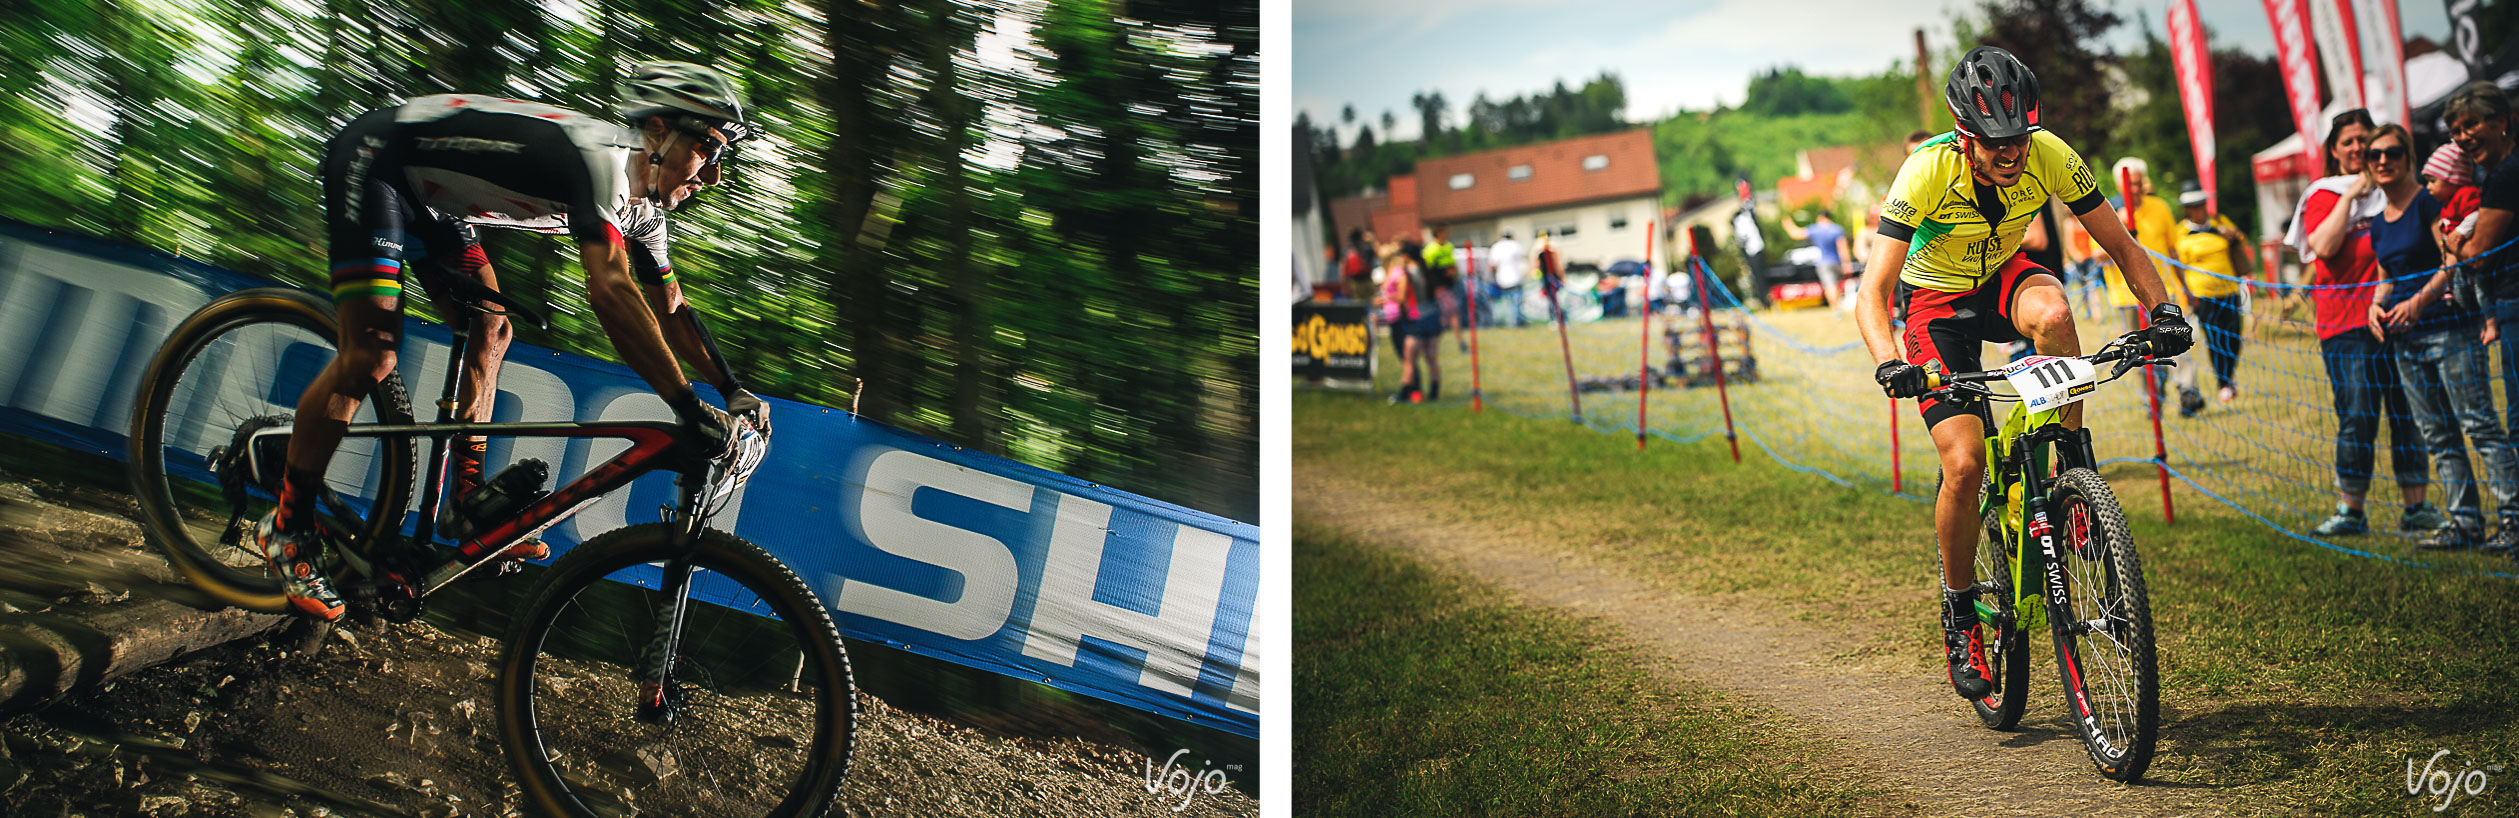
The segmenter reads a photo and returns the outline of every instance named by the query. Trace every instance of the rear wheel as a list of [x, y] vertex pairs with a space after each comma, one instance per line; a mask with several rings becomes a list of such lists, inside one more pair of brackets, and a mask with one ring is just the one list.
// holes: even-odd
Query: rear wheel
[[2007, 730], [2014, 728], [2024, 712], [2028, 685], [2028, 646], [2013, 601], [2014, 593], [2007, 556], [2014, 545], [2008, 542], [2002, 523], [2002, 508], [1987, 509], [1983, 518], [1984, 537], [1978, 548], [1975, 562], [1980, 592], [1979, 608], [1993, 687], [1987, 696], [1970, 702], [1983, 723], [1990, 729]]
[[705, 530], [689, 556], [693, 567], [680, 639], [663, 688], [643, 688], [665, 664], [656, 645], [670, 621], [672, 598], [660, 589], [666, 565], [680, 555], [664, 523], [613, 531], [577, 546], [554, 564], [514, 621], [504, 646], [497, 695], [502, 738], [530, 814], [569, 816], [657, 815], [822, 816], [834, 807], [850, 761], [856, 705], [849, 667], [835, 622], [804, 582], [759, 547], [724, 532]]
[[2064, 581], [2067, 609], [2051, 616], [2069, 721], [2073, 722], [2097, 768], [2109, 779], [2128, 782], [2139, 780], [2151, 760], [2158, 732], [2158, 682], [2148, 596], [2141, 563], [2121, 508], [2105, 482], [2090, 469], [2074, 468], [2060, 475], [2052, 499], [2062, 571], [2049, 572]]
[[[295, 406], [307, 385], [333, 359], [338, 335], [332, 305], [313, 293], [286, 288], [256, 288], [217, 298], [185, 320], [156, 353], [139, 385], [129, 435], [128, 473], [147, 536], [195, 586], [229, 604], [265, 612], [283, 610], [281, 590], [252, 544], [251, 527], [275, 505]], [[350, 538], [353, 550], [371, 552], [376, 542], [399, 533], [416, 469], [412, 440], [346, 438], [327, 464], [319, 515], [327, 527]], [[387, 375], [351, 422], [408, 424], [412, 421], [407, 395], [398, 375]]]

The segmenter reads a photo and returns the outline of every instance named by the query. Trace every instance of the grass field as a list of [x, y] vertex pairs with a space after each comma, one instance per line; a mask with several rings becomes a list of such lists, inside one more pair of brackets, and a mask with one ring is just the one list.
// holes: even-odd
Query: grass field
[[1869, 782], [1827, 775], [1816, 744], [1784, 737], [1770, 722], [1776, 716], [1697, 687], [1654, 680], [1612, 634], [1560, 612], [1503, 602], [1494, 588], [1434, 570], [1387, 549], [1298, 525], [1295, 556], [1297, 814], [1333, 816], [1438, 815], [1724, 815], [1823, 816], [1872, 814], [1879, 794]]
[[[1730, 412], [1744, 452], [1763, 453], [1845, 485], [1899, 490], [1914, 499], [1929, 496], [1936, 478], [1930, 440], [1909, 403], [1895, 409], [1897, 481], [1892, 481], [1892, 409], [1871, 380], [1873, 364], [1850, 319], [1836, 319], [1823, 310], [1757, 313], [1753, 322], [1727, 312], [1718, 319], [1747, 324], [1758, 377], [1728, 384]], [[2317, 342], [2295, 316], [2282, 316], [2263, 300], [2244, 337], [2237, 376], [2240, 398], [2229, 405], [2215, 404], [2193, 419], [2168, 413], [2161, 426], [2170, 465], [2198, 487], [2242, 505], [2276, 525], [2305, 534], [2332, 511], [2335, 501], [2333, 400]], [[1567, 418], [1574, 408], [1567, 389], [1568, 357], [1577, 378], [1636, 375], [1642, 326], [1627, 319], [1572, 325], [1562, 346], [1553, 326], [1483, 331], [1478, 344], [1479, 383], [1488, 408], [1529, 416]], [[2330, 545], [2454, 570], [2511, 573], [2510, 562], [2469, 556], [2414, 555], [2411, 538], [2395, 533], [2397, 489], [2389, 486], [2391, 439], [2382, 423], [2369, 513], [2377, 534], [2330, 541]], [[2152, 425], [2139, 375], [2103, 386], [2086, 411], [2102, 460], [2153, 457]], [[1724, 435], [1724, 411], [1714, 388], [1656, 388], [1643, 394], [1645, 426], [1662, 439], [1695, 440]], [[1639, 416], [1636, 391], [1580, 393], [1583, 420], [1593, 428], [1633, 430]], [[1448, 335], [1443, 344], [1446, 401], [1467, 403], [1471, 361]], [[2084, 352], [2094, 351], [2122, 330], [2107, 319], [2081, 320]], [[2214, 379], [2200, 351], [2186, 357], [2203, 392], [2214, 391]], [[1649, 361], [1659, 368], [1669, 352], [1661, 335], [1671, 322], [1657, 318]], [[2160, 507], [2156, 484], [2124, 492], [2127, 504]], [[1397, 385], [1397, 365], [1386, 356], [1381, 370], [1386, 387]], [[1742, 351], [1727, 340], [1722, 354], [1736, 366]], [[2187, 493], [2178, 509], [2216, 501]], [[1700, 324], [1681, 322], [1693, 349]], [[2494, 514], [2492, 491], [2484, 491], [2485, 513]], [[1990, 348], [1984, 366], [2000, 362]]]
[[[1862, 447], [1828, 441], [1869, 433], [1885, 465], [1887, 402], [1840, 365], [1784, 366], [1834, 357], [1759, 346], [1764, 380], [1733, 393], [1734, 415], [1783, 453], [1845, 477], [1849, 487], [1783, 467], [1745, 438], [1743, 464], [1730, 463], [1710, 389], [1652, 392], [1654, 428], [1685, 438], [1711, 427], [1718, 434], [1682, 444], [1658, 439], [1638, 453], [1632, 432], [1606, 434], [1564, 422], [1564, 372], [1553, 329], [1482, 336], [1489, 405], [1516, 411], [1474, 415], [1450, 396], [1445, 407], [1390, 407], [1358, 396], [1306, 392], [1295, 397], [1296, 493], [1309, 470], [1331, 470], [1364, 482], [1408, 480], [1432, 514], [1604, 559], [1680, 590], [1774, 609], [1776, 616], [1823, 622], [1858, 635], [1857, 653], [1912, 656], [1920, 673], [1930, 673], [1935, 628], [1928, 507], [1885, 492], [1887, 475]], [[2150, 574], [2163, 668], [2165, 726], [2154, 777], [2224, 790], [2239, 813], [2406, 814], [2430, 811], [2405, 794], [2404, 764], [2449, 749], [2448, 764], [2519, 766], [2519, 583], [2474, 572], [2505, 569], [2476, 557], [2455, 558], [2436, 571], [2328, 550], [2291, 538], [2180, 485], [2175, 526], [2163, 523], [2153, 468], [2129, 462], [2105, 469], [2127, 507]], [[2210, 444], [2172, 445], [2171, 462], [2248, 477], [2323, 516], [2328, 454], [2323, 382], [2307, 378], [2313, 347], [2273, 325], [2244, 359], [2242, 408], [2188, 421], [2190, 436], [2218, 435], [2232, 456], [2213, 462]], [[2133, 456], [2134, 427], [2149, 431], [2138, 410], [2104, 403], [2092, 413], [2104, 457]], [[2451, 809], [2461, 814], [2519, 813], [2519, 771]], [[1623, 338], [1625, 371], [1633, 372], [1638, 326], [1630, 320], [1575, 328], [1601, 346]], [[1585, 394], [1595, 424], [1633, 422], [1635, 399]], [[1931, 470], [1914, 459], [1923, 439], [1908, 413], [1908, 494], [1930, 491]], [[2313, 468], [2243, 459], [2241, 446], [2290, 451]], [[2403, 541], [2375, 535], [2347, 544], [2402, 556]], [[1803, 323], [1819, 338], [1831, 319], [1811, 312], [1770, 319]], [[2055, 708], [2053, 680], [2033, 685], [2032, 709]], [[1298, 791], [1313, 779], [1314, 754], [1299, 746]], [[2051, 671], [2052, 656], [2037, 656], [2034, 682]], [[1317, 678], [1298, 652], [1298, 684]], [[2127, 380], [2112, 391], [2140, 399], [2139, 384]]]

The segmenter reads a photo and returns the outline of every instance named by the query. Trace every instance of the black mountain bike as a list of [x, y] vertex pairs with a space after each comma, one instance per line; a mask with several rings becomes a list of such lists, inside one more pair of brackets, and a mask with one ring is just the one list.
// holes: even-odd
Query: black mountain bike
[[[851, 757], [856, 704], [850, 669], [835, 622], [810, 587], [764, 549], [707, 524], [760, 463], [769, 442], [748, 417], [738, 420], [739, 451], [725, 458], [694, 454], [681, 425], [668, 422], [453, 423], [468, 338], [456, 331], [434, 423], [415, 423], [402, 379], [387, 376], [363, 406], [327, 469], [317, 520], [345, 544], [329, 558], [354, 622], [412, 621], [433, 593], [478, 569], [521, 570], [503, 552], [652, 470], [676, 474], [678, 500], [652, 522], [589, 537], [542, 570], [506, 632], [495, 693], [502, 743], [529, 813], [555, 815], [822, 816], [834, 806]], [[267, 612], [283, 611], [282, 589], [253, 545], [252, 529], [276, 501], [296, 397], [334, 355], [334, 306], [321, 295], [295, 289], [256, 288], [217, 298], [184, 321], [157, 353], [140, 384], [130, 432], [129, 471], [148, 538], [192, 584], [231, 605]], [[467, 436], [617, 439], [627, 447], [545, 495], [535, 460], [511, 465], [461, 504], [501, 509], [460, 537], [439, 538], [451, 439]], [[449, 316], [502, 313], [547, 326], [535, 312], [474, 282], [457, 278], [447, 298]], [[402, 534], [413, 493], [417, 440], [433, 442], [413, 534]], [[608, 444], [578, 444], [591, 463]]]

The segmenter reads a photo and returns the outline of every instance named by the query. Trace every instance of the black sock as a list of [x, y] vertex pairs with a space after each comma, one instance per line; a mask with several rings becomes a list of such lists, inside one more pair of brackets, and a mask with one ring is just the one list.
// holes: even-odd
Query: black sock
[[322, 475], [316, 472], [289, 466], [284, 474], [278, 500], [278, 508], [275, 518], [275, 527], [284, 530], [292, 529], [301, 522], [313, 519], [315, 498], [322, 485]]

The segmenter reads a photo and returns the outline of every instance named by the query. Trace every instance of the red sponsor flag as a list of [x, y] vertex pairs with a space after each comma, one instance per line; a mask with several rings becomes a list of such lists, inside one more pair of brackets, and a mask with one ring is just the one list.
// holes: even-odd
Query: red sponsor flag
[[2310, 46], [2306, 0], [2264, 0], [2274, 36], [2276, 54], [2296, 127], [2302, 138], [2306, 154], [2314, 167], [2323, 167], [2323, 135], [2318, 126], [2319, 110], [2316, 68]]
[[2214, 94], [2210, 55], [2204, 30], [2198, 21], [2193, 0], [2172, 0], [2167, 17], [2170, 52], [2183, 105], [2200, 185], [2207, 198], [2208, 212], [2218, 213], [2217, 178], [2215, 169]]

